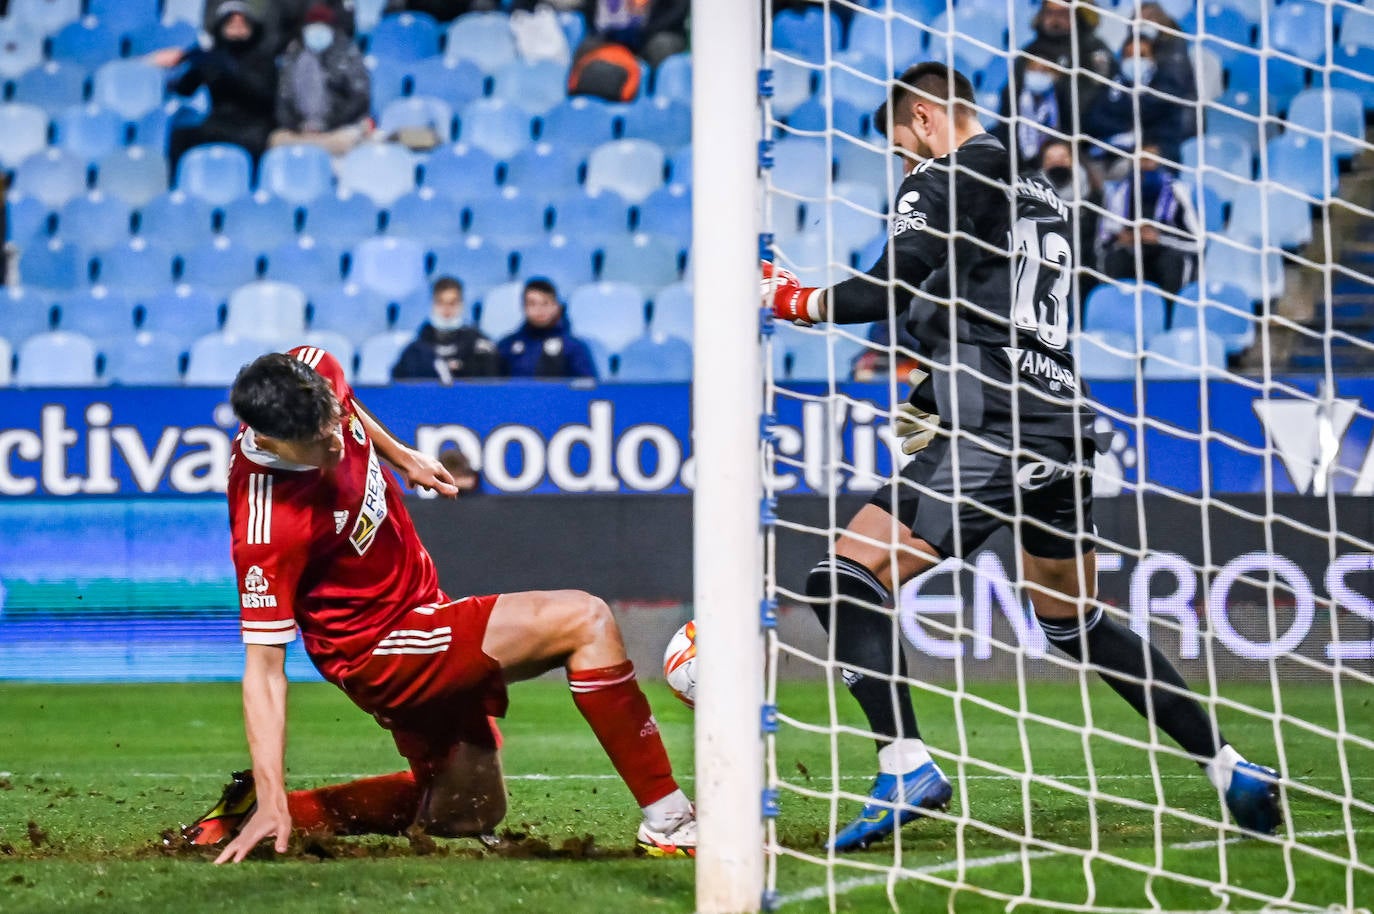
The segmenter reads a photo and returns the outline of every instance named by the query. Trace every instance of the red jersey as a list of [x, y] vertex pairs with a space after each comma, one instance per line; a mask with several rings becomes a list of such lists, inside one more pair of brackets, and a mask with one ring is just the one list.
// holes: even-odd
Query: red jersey
[[232, 551], [240, 593], [242, 636], [245, 643], [284, 644], [293, 640], [299, 627], [307, 652], [324, 677], [337, 684], [371, 654], [444, 650], [444, 632], [424, 633], [426, 643], [409, 643], [397, 622], [413, 609], [446, 600], [440, 590], [434, 562], [419, 539], [403, 503], [400, 483], [382, 464], [358, 414], [352, 392], [335, 357], [316, 347], [299, 347], [289, 352], [329, 380], [341, 408], [342, 461], [329, 471], [285, 462], [255, 445], [252, 429], [242, 427], [233, 445], [227, 490], [232, 537]]

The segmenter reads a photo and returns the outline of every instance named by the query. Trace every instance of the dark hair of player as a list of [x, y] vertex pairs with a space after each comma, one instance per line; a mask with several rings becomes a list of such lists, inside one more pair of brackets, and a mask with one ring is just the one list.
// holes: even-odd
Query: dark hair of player
[[437, 297], [441, 294], [451, 291], [457, 291], [461, 298], [464, 293], [463, 284], [457, 279], [451, 276], [444, 275], [437, 279], [434, 283], [432, 289], [432, 296]]
[[894, 123], [904, 122], [912, 100], [953, 102], [955, 117], [961, 120], [975, 114], [975, 95], [971, 81], [957, 70], [939, 61], [926, 61], [910, 67], [893, 83], [890, 98], [873, 113], [872, 125], [880, 135], [887, 136], [889, 108], [893, 113]]
[[280, 353], [270, 353], [260, 357], [240, 370], [231, 387], [230, 400], [234, 413], [256, 433], [284, 441], [305, 441], [317, 438], [337, 415], [338, 406], [330, 384], [323, 376], [293, 356]]
[[524, 286], [523, 292], [527, 293], [533, 291], [548, 295], [557, 300], [557, 292], [555, 287], [549, 280], [542, 278], [531, 278]]

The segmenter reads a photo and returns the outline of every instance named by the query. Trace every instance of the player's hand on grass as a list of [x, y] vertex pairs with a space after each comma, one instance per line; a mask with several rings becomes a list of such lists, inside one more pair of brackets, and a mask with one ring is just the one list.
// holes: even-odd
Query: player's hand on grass
[[764, 305], [770, 308], [777, 319], [809, 325], [823, 318], [812, 311], [811, 300], [820, 290], [802, 286], [798, 277], [790, 271], [767, 261], [760, 261], [760, 267], [762, 276], [761, 295]]
[[278, 804], [274, 804], [270, 807], [260, 804], [244, 824], [239, 832], [214, 861], [215, 865], [241, 862], [262, 840], [275, 837], [274, 848], [277, 853], [284, 853], [288, 848], [288, 842], [292, 828], [292, 822], [284, 795]]
[[428, 488], [445, 497], [456, 498], [460, 491], [449, 472], [438, 459], [412, 450], [410, 462], [398, 468], [408, 486]]
[[[894, 432], [902, 440], [901, 449], [906, 455], [914, 455], [929, 445], [934, 438], [939, 427], [939, 416], [922, 410], [908, 402], [904, 402], [896, 409], [893, 419]], [[908, 380], [913, 390], [926, 380], [928, 373], [920, 369], [913, 369], [908, 375]]]

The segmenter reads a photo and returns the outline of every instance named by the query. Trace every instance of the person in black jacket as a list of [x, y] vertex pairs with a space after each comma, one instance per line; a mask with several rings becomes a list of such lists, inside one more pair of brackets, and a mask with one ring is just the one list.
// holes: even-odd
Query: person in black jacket
[[437, 380], [447, 385], [459, 378], [490, 377], [503, 375], [501, 358], [494, 343], [474, 327], [464, 324], [462, 284], [456, 279], [445, 275], [435, 282], [432, 291], [432, 311], [430, 319], [422, 325], [416, 338], [402, 352], [392, 371], [394, 380]]
[[276, 115], [278, 127], [269, 138], [270, 145], [314, 144], [336, 156], [342, 156], [362, 142], [370, 132], [370, 77], [361, 52], [337, 24], [337, 15], [329, 5], [321, 2], [313, 5], [307, 13], [298, 37], [289, 45], [281, 60]]
[[[1031, 24], [1037, 36], [1022, 49], [1016, 60], [1014, 74], [1017, 87], [1023, 86], [1022, 77], [1027, 57], [1034, 57], [1055, 65], [1061, 73], [1074, 72], [1068, 101], [1081, 113], [1086, 112], [1102, 89], [1117, 73], [1116, 57], [1108, 46], [1096, 35], [1097, 13], [1088, 2], [1071, 7], [1066, 0], [1045, 0]], [[1072, 125], [1073, 120], [1065, 110], [1064, 123]]]
[[207, 87], [211, 98], [211, 112], [201, 124], [174, 129], [170, 137], [169, 156], [173, 172], [182, 155], [193, 146], [210, 143], [229, 143], [245, 147], [256, 160], [266, 148], [268, 137], [275, 125], [274, 108], [276, 92], [276, 51], [258, 14], [246, 0], [222, 0], [215, 9], [212, 47], [208, 50], [195, 47], [183, 52], [172, 50], [155, 55], [155, 61], [164, 65], [184, 67], [184, 72], [171, 83], [172, 92], [188, 96], [202, 86]]
[[1157, 145], [1164, 158], [1178, 162], [1182, 140], [1197, 133], [1196, 107], [1193, 103], [1195, 86], [1191, 84], [1192, 74], [1161, 66], [1156, 61], [1153, 41], [1141, 37], [1128, 40], [1123, 48], [1118, 81], [1099, 95], [1084, 117], [1084, 129], [1088, 134], [1125, 152], [1133, 152], [1143, 144]]

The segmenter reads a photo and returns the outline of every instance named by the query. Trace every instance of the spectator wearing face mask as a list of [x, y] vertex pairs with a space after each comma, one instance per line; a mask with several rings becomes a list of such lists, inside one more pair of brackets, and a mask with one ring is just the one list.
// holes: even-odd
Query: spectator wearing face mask
[[[1058, 66], [1058, 72], [1077, 74], [1067, 80], [1069, 86], [1066, 93], [1069, 105], [1076, 105], [1080, 112], [1087, 111], [1102, 90], [1117, 74], [1116, 58], [1109, 47], [1095, 34], [1098, 16], [1090, 0], [1081, 0], [1073, 6], [1066, 0], [1045, 0], [1031, 23], [1036, 37], [1022, 49], [1014, 70], [1014, 82], [1018, 87], [1022, 85], [1020, 78], [1028, 59], [1036, 58]], [[1066, 117], [1067, 124], [1073, 122], [1071, 117]]]
[[1180, 144], [1186, 137], [1196, 135], [1196, 108], [1193, 103], [1194, 87], [1178, 78], [1176, 73], [1160, 68], [1155, 61], [1153, 41], [1141, 37], [1128, 40], [1122, 51], [1121, 72], [1117, 83], [1100, 95], [1086, 116], [1084, 126], [1088, 134], [1123, 151], [1132, 151], [1142, 143], [1153, 144], [1166, 159], [1178, 161]]
[[337, 27], [337, 16], [329, 6], [319, 3], [309, 9], [299, 35], [288, 47], [280, 66], [276, 107], [277, 128], [270, 136], [271, 146], [305, 143], [320, 146], [335, 156], [342, 156], [365, 139], [370, 129], [370, 77], [359, 48]]
[[1147, 2], [1140, 5], [1137, 26], [1140, 36], [1152, 40], [1155, 63], [1160, 69], [1167, 72], [1172, 79], [1189, 86], [1194, 85], [1194, 73], [1188, 40], [1184, 38], [1179, 24], [1159, 3]]
[[448, 385], [460, 378], [493, 377], [503, 374], [502, 360], [494, 343], [474, 327], [464, 323], [463, 286], [457, 279], [445, 276], [435, 282], [432, 291], [432, 311], [429, 320], [421, 326], [417, 336], [402, 352], [392, 371], [394, 380], [436, 380]]
[[1146, 145], [1135, 159], [1133, 168], [1122, 178], [1108, 185], [1104, 194], [1104, 205], [1107, 215], [1102, 217], [1097, 236], [1098, 258], [1102, 272], [1110, 278], [1150, 282], [1167, 292], [1175, 294], [1195, 278], [1202, 231], [1188, 188], [1163, 167], [1158, 145]]
[[[1103, 198], [1101, 189], [1094, 180], [1093, 174], [1085, 165], [1081, 156], [1076, 157], [1072, 144], [1061, 140], [1045, 142], [1041, 149], [1041, 172], [1060, 198], [1071, 208], [1070, 224], [1076, 226], [1077, 245], [1074, 254], [1074, 263], [1081, 265], [1094, 263], [1094, 248]], [[1081, 270], [1079, 276], [1079, 301], [1083, 300], [1097, 281], [1092, 270]]]
[[1027, 58], [1020, 70], [1020, 77], [1014, 77], [1003, 90], [1001, 104], [1002, 119], [994, 132], [1012, 154], [1016, 170], [1021, 173], [1037, 170], [1040, 165], [1041, 149], [1058, 135], [1072, 133], [1075, 129], [1068, 95], [1070, 82], [1067, 77], [1061, 77], [1050, 64], [1039, 58]]

